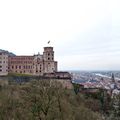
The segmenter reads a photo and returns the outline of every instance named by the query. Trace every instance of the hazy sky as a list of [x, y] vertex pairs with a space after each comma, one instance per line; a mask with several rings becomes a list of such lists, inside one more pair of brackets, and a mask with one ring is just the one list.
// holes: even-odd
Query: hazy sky
[[43, 47], [47, 45], [47, 41], [51, 40], [51, 45], [54, 46], [55, 54], [55, 58], [59, 63], [59, 69], [62, 70], [120, 70], [120, 0], [0, 0], [0, 49], [4, 49], [13, 52], [18, 55], [32, 55], [38, 52], [43, 53]]

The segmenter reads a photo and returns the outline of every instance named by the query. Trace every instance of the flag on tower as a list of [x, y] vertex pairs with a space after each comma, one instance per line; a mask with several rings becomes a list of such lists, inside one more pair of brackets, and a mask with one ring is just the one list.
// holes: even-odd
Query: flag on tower
[[50, 40], [49, 39], [48, 44], [50, 44]]

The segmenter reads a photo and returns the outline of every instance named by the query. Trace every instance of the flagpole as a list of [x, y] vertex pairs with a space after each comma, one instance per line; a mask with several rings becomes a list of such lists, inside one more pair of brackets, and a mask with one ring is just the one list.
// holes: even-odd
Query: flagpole
[[51, 42], [51, 41], [49, 40], [47, 43], [49, 47]]

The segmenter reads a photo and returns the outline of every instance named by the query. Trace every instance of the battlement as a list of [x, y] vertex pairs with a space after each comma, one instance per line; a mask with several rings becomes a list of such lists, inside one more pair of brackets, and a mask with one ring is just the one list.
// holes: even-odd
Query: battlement
[[53, 51], [53, 47], [44, 47], [44, 52], [46, 52]]

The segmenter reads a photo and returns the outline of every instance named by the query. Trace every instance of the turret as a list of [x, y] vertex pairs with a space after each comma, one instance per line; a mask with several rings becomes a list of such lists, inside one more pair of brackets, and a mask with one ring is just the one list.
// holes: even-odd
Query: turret
[[53, 47], [44, 47], [43, 57], [44, 63], [44, 73], [52, 73], [56, 71], [57, 71], [57, 63], [58, 62], [54, 61], [54, 54]]
[[44, 50], [43, 55], [44, 61], [54, 61], [54, 54], [53, 47], [44, 47]]

